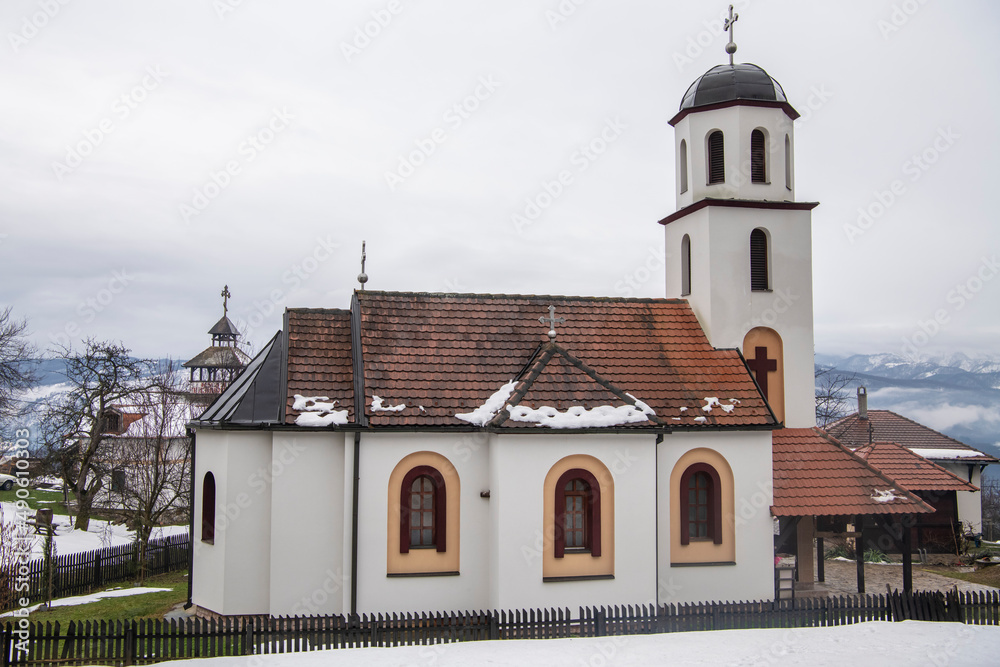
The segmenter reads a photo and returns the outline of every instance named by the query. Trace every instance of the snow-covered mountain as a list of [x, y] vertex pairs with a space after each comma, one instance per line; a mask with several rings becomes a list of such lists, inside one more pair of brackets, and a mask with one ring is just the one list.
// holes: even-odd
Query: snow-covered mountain
[[[970, 356], [960, 353], [914, 360], [893, 354], [838, 356], [816, 353], [817, 369], [829, 369], [841, 375], [853, 375], [855, 379], [849, 386], [853, 398], [857, 385], [864, 385], [868, 390], [869, 409], [888, 409], [926, 425], [994, 456], [1000, 457], [1000, 356]], [[989, 466], [994, 476], [1000, 476], [1000, 466]], [[852, 399], [851, 410], [856, 409]]]

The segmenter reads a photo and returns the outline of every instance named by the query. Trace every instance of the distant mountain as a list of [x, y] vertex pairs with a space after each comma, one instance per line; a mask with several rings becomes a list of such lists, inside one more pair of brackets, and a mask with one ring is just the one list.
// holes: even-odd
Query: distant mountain
[[[892, 354], [836, 356], [817, 353], [816, 358], [817, 369], [830, 369], [835, 373], [855, 376], [856, 381], [851, 384], [852, 398], [852, 411], [856, 409], [856, 387], [863, 384], [868, 391], [868, 408], [891, 410], [992, 455], [1000, 458], [1000, 356], [971, 357], [961, 353], [915, 360]], [[1000, 478], [1000, 464], [986, 468], [993, 478]]]

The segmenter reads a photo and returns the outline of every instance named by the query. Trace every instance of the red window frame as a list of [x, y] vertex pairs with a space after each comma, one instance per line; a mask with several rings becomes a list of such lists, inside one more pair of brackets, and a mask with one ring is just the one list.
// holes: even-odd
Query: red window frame
[[571, 481], [580, 479], [589, 486], [590, 492], [584, 505], [585, 519], [585, 537], [584, 548], [589, 550], [592, 557], [601, 557], [601, 492], [600, 485], [595, 476], [589, 470], [576, 468], [565, 471], [557, 480], [555, 489], [554, 520], [554, 554], [556, 558], [564, 557], [566, 549], [564, 526], [565, 519], [566, 497], [565, 487]]
[[447, 520], [447, 502], [446, 485], [443, 477], [437, 469], [431, 466], [422, 465], [412, 468], [403, 478], [400, 490], [400, 553], [408, 553], [411, 547], [410, 538], [410, 495], [413, 482], [420, 477], [426, 476], [431, 480], [434, 486], [434, 532], [436, 551], [441, 552], [446, 552]]
[[716, 544], [722, 544], [722, 522], [721, 481], [717, 471], [711, 465], [704, 463], [696, 463], [689, 466], [681, 476], [679, 486], [681, 523], [680, 528], [681, 545], [686, 545], [690, 543], [689, 497], [688, 486], [691, 478], [698, 473], [705, 473], [709, 479], [710, 485], [708, 496], [709, 501], [708, 524], [708, 537]]

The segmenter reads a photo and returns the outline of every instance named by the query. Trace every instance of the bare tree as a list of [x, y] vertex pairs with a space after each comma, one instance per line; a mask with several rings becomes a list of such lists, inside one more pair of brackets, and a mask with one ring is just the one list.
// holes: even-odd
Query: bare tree
[[108, 465], [119, 478], [114, 492], [120, 495], [123, 513], [130, 527], [136, 531], [136, 540], [139, 544], [139, 580], [144, 582], [148, 545], [153, 529], [167, 517], [187, 507], [190, 474], [191, 440], [184, 427], [191, 417], [191, 405], [184, 400], [184, 392], [173, 363], [168, 361], [156, 378], [157, 384], [144, 395], [142, 405], [138, 407], [143, 415], [126, 433], [114, 439], [109, 451]]
[[982, 532], [986, 540], [994, 541], [1000, 538], [1000, 482], [994, 479], [983, 478], [981, 482], [982, 522]]
[[129, 350], [120, 344], [87, 339], [83, 352], [75, 353], [68, 347], [61, 348], [60, 353], [66, 364], [64, 375], [70, 390], [52, 398], [42, 409], [40, 438], [47, 467], [62, 480], [77, 502], [76, 529], [87, 530], [95, 497], [101, 490], [108, 472], [106, 450], [110, 437], [124, 428], [121, 413], [115, 407], [142, 401], [152, 384], [147, 376], [152, 367], [150, 361], [132, 358]]
[[35, 346], [26, 338], [27, 330], [27, 320], [18, 320], [11, 317], [11, 307], [0, 309], [0, 421], [4, 421], [16, 415], [19, 411], [17, 399], [18, 394], [30, 388], [34, 383], [35, 377], [33, 360], [37, 352]]
[[856, 375], [839, 373], [831, 368], [822, 369], [818, 367], [815, 371], [815, 393], [816, 417], [818, 425], [823, 427], [848, 413], [851, 395], [847, 388], [856, 383]]

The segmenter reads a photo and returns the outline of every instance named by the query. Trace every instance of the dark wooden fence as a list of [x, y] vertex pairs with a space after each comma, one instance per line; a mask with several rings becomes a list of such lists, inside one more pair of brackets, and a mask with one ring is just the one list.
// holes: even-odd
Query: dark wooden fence
[[11, 665], [143, 665], [171, 659], [286, 653], [351, 647], [431, 645], [473, 640], [582, 637], [748, 628], [785, 628], [844, 625], [868, 621], [928, 620], [1000, 625], [1000, 590], [987, 593], [928, 592], [742, 603], [718, 603], [582, 608], [575, 619], [567, 609], [419, 614], [385, 614], [282, 618], [252, 617], [172, 621], [144, 620], [124, 622], [86, 621], [62, 625], [17, 619], [0, 629], [0, 667]]
[[[138, 572], [139, 556], [139, 546], [136, 542], [91, 551], [56, 556], [53, 584], [53, 598], [86, 594], [108, 584], [134, 580]], [[188, 568], [189, 538], [187, 534], [172, 536], [149, 539], [146, 555], [146, 575], [150, 576]], [[43, 557], [29, 561], [27, 579], [28, 587], [26, 592], [20, 591], [11, 597], [11, 603], [22, 597], [27, 597], [31, 604], [45, 600], [44, 574], [45, 564]]]

